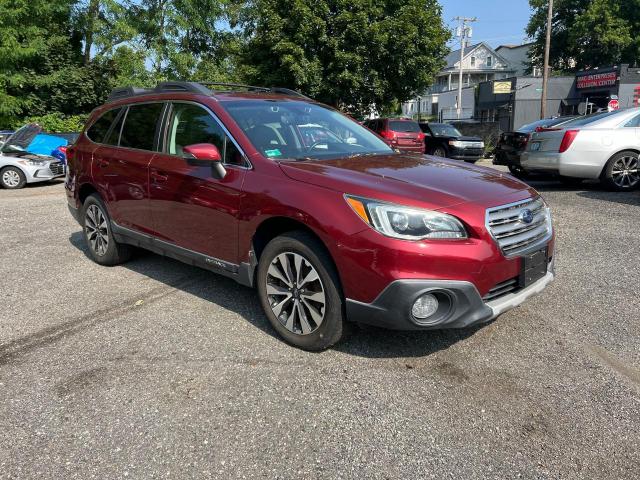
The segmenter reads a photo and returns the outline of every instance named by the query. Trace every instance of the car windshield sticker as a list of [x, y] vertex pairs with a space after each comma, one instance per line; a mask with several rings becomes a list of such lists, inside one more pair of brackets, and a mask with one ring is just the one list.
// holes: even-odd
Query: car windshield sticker
[[272, 149], [270, 150], [265, 150], [265, 153], [267, 157], [272, 157], [281, 156], [282, 154], [280, 150], [278, 149]]

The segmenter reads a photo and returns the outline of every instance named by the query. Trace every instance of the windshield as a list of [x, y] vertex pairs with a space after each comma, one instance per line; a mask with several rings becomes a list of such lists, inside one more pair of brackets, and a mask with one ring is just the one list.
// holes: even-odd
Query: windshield
[[417, 122], [411, 121], [389, 121], [389, 130], [397, 132], [408, 133], [420, 133], [421, 131], [419, 126]]
[[331, 159], [349, 156], [375, 154], [389, 154], [394, 152], [383, 140], [351, 119], [328, 107], [302, 101], [280, 100], [245, 100], [222, 102], [223, 106], [247, 136], [255, 148], [268, 158], [307, 159]]
[[446, 136], [459, 137], [463, 135], [454, 127], [448, 124], [428, 124], [434, 136]]

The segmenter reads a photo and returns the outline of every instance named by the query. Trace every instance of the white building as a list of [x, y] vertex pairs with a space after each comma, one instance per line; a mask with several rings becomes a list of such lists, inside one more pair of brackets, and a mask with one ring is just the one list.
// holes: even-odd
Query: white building
[[[528, 58], [528, 50], [531, 44], [520, 46], [503, 46], [494, 50], [484, 42], [465, 47], [462, 64], [463, 76], [462, 119], [473, 119], [475, 107], [475, 86], [481, 82], [512, 77], [526, 67], [523, 58]], [[402, 114], [411, 117], [417, 117], [418, 113], [422, 116], [436, 116], [442, 120], [452, 120], [457, 118], [458, 86], [460, 67], [460, 49], [450, 53], [446, 58], [446, 67], [437, 74], [433, 85], [423, 94], [402, 105]], [[511, 61], [500, 53], [507, 52]]]

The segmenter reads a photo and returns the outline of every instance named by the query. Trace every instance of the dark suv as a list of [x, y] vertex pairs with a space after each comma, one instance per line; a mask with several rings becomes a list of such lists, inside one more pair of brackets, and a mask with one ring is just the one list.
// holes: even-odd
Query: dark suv
[[68, 150], [69, 169], [65, 184], [70, 210], [82, 227], [91, 257], [103, 266], [125, 262], [137, 246], [228, 276], [245, 285], [256, 287], [264, 312], [276, 331], [291, 344], [310, 350], [324, 349], [340, 340], [354, 321], [398, 329], [457, 328], [488, 321], [542, 290], [553, 278], [553, 232], [549, 211], [541, 197], [528, 185], [494, 170], [420, 155], [398, 153], [366, 128], [333, 109], [289, 90], [248, 87], [226, 92], [225, 87], [173, 81], [149, 90], [127, 88], [114, 91], [107, 104], [94, 111], [75, 145]]

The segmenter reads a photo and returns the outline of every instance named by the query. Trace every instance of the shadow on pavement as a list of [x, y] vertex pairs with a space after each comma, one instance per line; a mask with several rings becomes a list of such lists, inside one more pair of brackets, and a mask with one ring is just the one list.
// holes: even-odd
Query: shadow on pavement
[[[198, 297], [206, 301], [238, 314], [253, 326], [267, 334], [282, 341], [269, 323], [263, 312], [255, 290], [245, 287], [226, 277], [165, 257], [140, 249], [133, 259], [121, 266], [162, 283]], [[447, 348], [456, 343], [469, 337], [483, 327], [479, 326], [465, 329], [433, 331], [396, 331], [370, 327], [355, 328], [352, 336], [346, 341], [336, 346], [334, 350], [357, 356], [373, 358], [419, 357], [428, 355]], [[82, 233], [78, 231], [71, 234], [69, 242], [90, 259]]]

